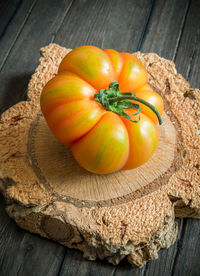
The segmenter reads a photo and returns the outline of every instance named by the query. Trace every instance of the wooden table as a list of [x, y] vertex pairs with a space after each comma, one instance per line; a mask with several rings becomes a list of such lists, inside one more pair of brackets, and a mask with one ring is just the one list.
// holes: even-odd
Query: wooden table
[[[27, 85], [31, 75], [38, 64], [39, 49], [52, 41], [68, 48], [72, 48], [79, 45], [92, 44], [104, 48], [114, 48], [120, 51], [130, 51], [155, 52], [164, 57], [174, 61], [178, 71], [190, 82], [192, 87], [200, 87], [200, 53], [200, 1], [196, 0], [191, 1], [187, 0], [114, 0], [110, 1], [104, 0], [56, 0], [0, 0], [0, 113], [21, 100], [26, 99]], [[18, 228], [5, 212], [3, 199], [0, 195], [0, 276], [27, 275], [125, 275], [163, 275], [187, 275], [191, 276], [200, 275], [200, 221], [191, 219], [179, 219], [179, 235], [176, 243], [167, 250], [160, 251], [158, 260], [146, 264], [142, 269], [132, 268], [126, 261], [122, 261], [117, 267], [102, 261], [91, 262], [83, 259], [82, 254], [75, 250], [71, 250], [53, 242], [26, 232]]]

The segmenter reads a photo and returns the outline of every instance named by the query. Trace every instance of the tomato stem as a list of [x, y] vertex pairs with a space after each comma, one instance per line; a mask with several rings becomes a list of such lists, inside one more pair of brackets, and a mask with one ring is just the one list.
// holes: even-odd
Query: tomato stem
[[134, 114], [131, 115], [138, 115], [141, 111], [141, 110], [140, 106], [136, 103], [134, 101], [140, 102], [150, 108], [156, 115], [160, 124], [162, 124], [162, 120], [159, 112], [157, 108], [153, 105], [146, 101], [142, 99], [137, 97], [134, 93], [128, 92], [121, 93], [119, 90], [119, 85], [117, 81], [115, 81], [110, 84], [109, 89], [101, 89], [98, 93], [94, 95], [94, 98], [104, 106], [106, 110], [112, 111], [122, 116], [123, 116], [129, 120], [136, 123], [140, 121], [140, 117], [139, 115], [139, 120], [132, 120], [128, 114], [124, 111], [127, 109], [133, 108], [137, 110], [138, 111]]
[[[147, 106], [148, 107], [156, 114], [160, 125], [162, 124], [162, 119], [158, 110], [155, 106], [144, 100], [140, 98], [136, 97], [134, 93], [130, 93], [130, 94], [134, 94], [130, 96], [122, 95], [118, 97], [110, 99], [110, 103], [112, 104], [112, 103], [124, 100], [133, 100], [141, 103]], [[124, 94], [123, 92], [122, 94]]]

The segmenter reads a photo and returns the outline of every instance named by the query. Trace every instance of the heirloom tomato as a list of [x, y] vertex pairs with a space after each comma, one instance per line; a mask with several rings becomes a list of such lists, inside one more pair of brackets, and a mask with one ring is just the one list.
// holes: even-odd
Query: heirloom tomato
[[103, 50], [94, 46], [80, 46], [67, 54], [62, 61], [58, 69], [58, 74], [46, 84], [42, 92], [40, 100], [43, 114], [47, 122], [49, 127], [57, 139], [71, 148], [74, 157], [82, 167], [91, 172], [99, 174], [105, 174], [114, 172], [123, 169], [133, 169], [143, 164], [153, 155], [158, 143], [158, 137], [157, 122], [161, 123], [161, 119], [160, 115], [163, 111], [163, 101], [159, 94], [153, 91], [147, 82], [148, 78], [146, 69], [138, 59], [133, 55], [129, 53], [120, 53], [112, 49]]

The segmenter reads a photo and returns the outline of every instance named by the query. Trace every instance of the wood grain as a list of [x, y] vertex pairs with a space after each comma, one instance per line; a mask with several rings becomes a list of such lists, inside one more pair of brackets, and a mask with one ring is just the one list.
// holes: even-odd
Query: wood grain
[[185, 0], [181, 1], [177, 0], [169, 0], [167, 1], [163, 0], [159, 0], [156, 4], [152, 12], [152, 14], [147, 27], [146, 34], [141, 45], [140, 51], [145, 52], [155, 52], [161, 56], [169, 59], [174, 60], [181, 35], [182, 31], [189, 5], [189, 1]]
[[[61, 23], [71, 5], [72, 1], [70, 0], [60, 0], [59, 5], [53, 0], [45, 1], [37, 1], [35, 5], [33, 4], [30, 9], [30, 13], [27, 14], [23, 22], [20, 21], [19, 32], [15, 41], [15, 37], [11, 37], [14, 44], [12, 47], [12, 51], [9, 51], [6, 61], [3, 64], [0, 77], [1, 86], [0, 97], [0, 113], [7, 108], [21, 100], [26, 99], [27, 89], [28, 82], [37, 65], [39, 56], [39, 49], [53, 40], [55, 34], [58, 30]], [[24, 9], [22, 9], [18, 15], [24, 17]], [[6, 43], [4, 50], [9, 49], [9, 45]], [[8, 30], [10, 34], [14, 30], [15, 24], [13, 24], [12, 31]]]
[[126, 3], [121, 0], [104, 1], [92, 0], [87, 1], [76, 1], [72, 6], [69, 15], [64, 20], [55, 38], [55, 42], [62, 46], [73, 48], [80, 45], [89, 44], [95, 45], [102, 48], [113, 48], [120, 51], [128, 51], [133, 52], [137, 50], [139, 41], [141, 40], [152, 5], [152, 1], [148, 1], [144, 0], [138, 1], [127, 0]]
[[158, 275], [168, 276], [169, 275], [173, 275], [172, 273], [175, 261], [176, 252], [177, 252], [179, 245], [180, 240], [182, 235], [182, 231], [183, 225], [182, 220], [178, 219], [179, 227], [179, 232], [175, 244], [166, 251], [165, 249], [160, 250], [159, 255], [159, 259], [156, 260], [147, 264], [145, 268], [145, 272], [144, 274], [145, 276]]
[[59, 276], [70, 275], [74, 275], [91, 276], [95, 275], [96, 276], [110, 276], [114, 275], [115, 270], [114, 266], [104, 261], [100, 261], [92, 262], [87, 260], [83, 260], [82, 255], [79, 251], [70, 249], [68, 249], [67, 251], [66, 249], [65, 257], [62, 266], [60, 267]]
[[11, 220], [5, 212], [5, 205], [2, 196], [0, 196], [0, 263], [0, 275], [5, 276], [22, 275], [26, 276], [27, 275], [52, 275], [52, 276], [56, 275], [62, 262], [62, 260], [65, 251], [63, 247], [48, 240], [43, 239], [43, 241], [40, 237], [31, 234], [22, 230], [17, 227], [13, 220]]
[[[121, 171], [108, 175], [96, 175], [88, 172], [79, 166], [75, 161], [72, 155], [71, 150], [56, 140], [50, 131], [43, 116], [40, 113], [30, 129], [28, 152], [30, 160], [39, 179], [45, 183], [48, 188], [53, 191], [55, 198], [57, 194], [59, 199], [65, 201], [69, 200], [80, 206], [92, 206], [96, 205], [100, 206], [112, 205], [115, 203], [119, 204], [134, 198], [138, 198], [154, 190], [158, 189], [161, 185], [165, 185], [173, 172], [171, 169], [177, 151], [176, 146], [177, 135], [173, 124], [167, 115], [163, 114], [163, 123], [159, 128], [159, 144], [154, 154], [150, 160], [142, 166], [133, 170]], [[45, 165], [48, 158], [48, 166]], [[154, 185], [155, 179], [157, 184]], [[161, 177], [164, 173], [165, 177]]]
[[[188, 223], [184, 223], [183, 234], [184, 234], [181, 238], [178, 243], [178, 253], [175, 259], [172, 275], [192, 275], [197, 276], [199, 275], [200, 267], [200, 263], [196, 261], [198, 260], [197, 259], [200, 255], [200, 249], [198, 245], [200, 241], [200, 233], [199, 222], [198, 220], [194, 220], [188, 219]], [[187, 248], [187, 250], [184, 249]]]
[[180, 41], [177, 53], [175, 60], [177, 69], [186, 77], [186, 79], [190, 81], [191, 85], [195, 85], [196, 87], [200, 87], [200, 65], [199, 67], [200, 61], [200, 26], [199, 19], [200, 1], [196, 0], [192, 0], [188, 11]]
[[[0, 35], [0, 72], [3, 67], [6, 61], [6, 60], [10, 53], [13, 47], [29, 16], [33, 8], [36, 1], [37, 0], [28, 0], [26, 1], [1, 1], [5, 3], [1, 8], [3, 10], [3, 14], [5, 18], [0, 15], [1, 21], [3, 24], [0, 25], [1, 34]], [[7, 4], [6, 10], [9, 9], [7, 10], [9, 11], [5, 11], [5, 4], [6, 2]]]
[[20, 4], [20, 0], [15, 0], [17, 1], [1, 1], [0, 4], [0, 15], [1, 19], [0, 24], [0, 37], [4, 36], [3, 35], [6, 31], [6, 29], [12, 19], [15, 15], [15, 14], [19, 8], [21, 3]]

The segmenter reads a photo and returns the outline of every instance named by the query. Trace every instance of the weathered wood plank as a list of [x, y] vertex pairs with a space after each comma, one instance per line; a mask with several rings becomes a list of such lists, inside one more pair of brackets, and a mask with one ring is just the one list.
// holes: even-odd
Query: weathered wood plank
[[180, 218], [179, 220], [177, 220], [179, 224], [179, 230], [177, 239], [174, 245], [169, 248], [170, 249], [162, 249], [159, 253], [159, 258], [156, 260], [152, 262], [147, 263], [144, 275], [146, 276], [157, 275], [168, 276], [172, 274], [175, 256], [176, 256], [176, 253], [179, 247], [180, 239], [182, 238], [182, 234], [183, 222]]
[[10, 22], [15, 15], [15, 14], [19, 8], [21, 4], [21, 1], [19, 0], [13, 0], [11, 1], [1, 1], [0, 4], [0, 19], [1, 17], [0, 24], [0, 39], [8, 26]]
[[19, 245], [20, 245], [20, 241], [22, 241], [24, 236], [24, 232], [18, 228], [16, 224], [9, 218], [5, 211], [5, 205], [3, 199], [3, 198], [0, 194], [0, 275], [4, 276], [5, 275], [9, 275], [9, 270], [12, 265], [12, 261], [14, 260], [14, 256], [17, 254]]
[[[9, 7], [6, 6], [8, 10], [9, 11], [5, 10], [4, 4], [1, 9], [3, 14], [6, 18], [1, 19], [1, 15], [0, 13], [1, 22], [5, 24], [0, 24], [0, 50], [1, 48], [0, 55], [0, 71], [3, 66], [3, 65], [11, 50], [16, 40], [26, 21], [36, 1], [37, 0], [28, 0], [24, 1], [8, 1], [3, 3], [10, 3]], [[13, 7], [15, 3], [18, 4], [12, 14], [10, 14], [11, 7]], [[5, 23], [6, 21], [8, 21], [6, 26]]]
[[18, 228], [14, 221], [9, 218], [4, 209], [5, 207], [3, 199], [0, 194], [0, 276], [25, 275], [56, 275], [59, 269], [63, 257], [64, 251], [63, 247], [53, 242], [48, 240], [42, 239], [38, 236], [30, 234]]
[[177, 45], [178, 45], [184, 23], [185, 18], [189, 5], [189, 0], [159, 0], [156, 4], [151, 16], [148, 27], [146, 31], [146, 34], [142, 43], [140, 51], [145, 52], [155, 52], [161, 56], [173, 60], [175, 56], [176, 52]]
[[187, 222], [184, 235], [180, 243], [179, 248], [178, 254], [176, 258], [176, 262], [173, 271], [172, 275], [179, 276], [177, 275], [185, 276], [187, 275], [196, 276], [200, 275], [200, 264], [199, 260], [200, 252], [200, 229], [199, 224], [200, 226], [199, 220], [189, 219], [187, 219]]
[[89, 261], [85, 259], [83, 259], [82, 253], [76, 250], [68, 249], [67, 248], [64, 261], [58, 275], [60, 276], [64, 276], [68, 275], [73, 276], [73, 275], [88, 276], [94, 276], [92, 275], [99, 276], [110, 276], [114, 275], [115, 267], [105, 261], [102, 261], [98, 260], [94, 262]]
[[66, 47], [72, 48], [86, 44], [90, 44], [105, 48], [113, 48], [120, 51], [136, 51], [141, 39], [153, 2], [144, 0], [140, 1], [135, 1], [129, 0], [125, 2], [121, 0], [113, 1], [90, 1], [76, 1], [72, 7], [69, 15], [65, 18], [59, 31], [55, 38], [55, 42]]
[[[58, 5], [56, 1], [52, 0], [38, 1], [34, 7], [18, 37], [2, 69], [0, 76], [1, 89], [0, 94], [0, 113], [17, 102], [26, 98], [26, 90], [28, 81], [38, 62], [39, 56], [39, 49], [43, 46], [51, 42], [61, 23], [71, 5], [72, 0], [60, 0]], [[14, 25], [12, 30], [14, 33]]]
[[192, 87], [200, 87], [200, 31], [200, 21], [199, 17], [200, 11], [200, 1], [196, 0], [192, 0], [187, 16], [183, 30], [175, 61], [178, 72], [184, 75], [188, 81], [189, 80]]
[[24, 237], [19, 246], [18, 251], [13, 263], [11, 268], [10, 266], [6, 275], [15, 275], [16, 272], [18, 276], [19, 275], [32, 275], [36, 276], [45, 275], [51, 276], [57, 275], [63, 258], [64, 252], [64, 247], [53, 242], [48, 240], [42, 239], [38, 236], [26, 233]]
[[116, 269], [113, 276], [144, 276], [145, 268], [146, 270], [146, 265], [141, 268], [134, 267], [130, 266], [130, 265], [125, 259], [125, 261], [123, 260], [116, 268]]

